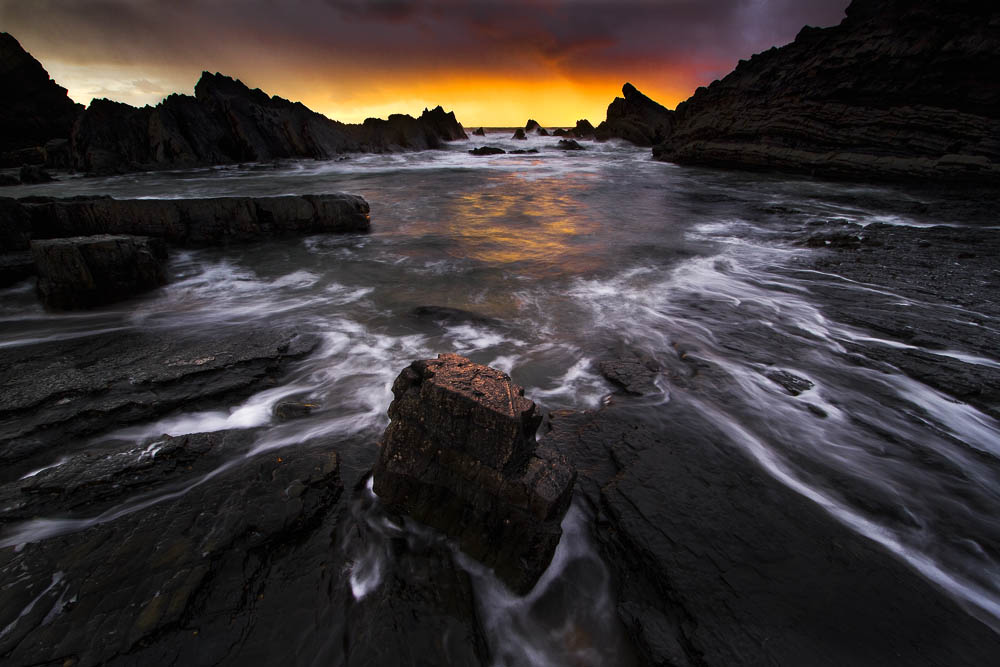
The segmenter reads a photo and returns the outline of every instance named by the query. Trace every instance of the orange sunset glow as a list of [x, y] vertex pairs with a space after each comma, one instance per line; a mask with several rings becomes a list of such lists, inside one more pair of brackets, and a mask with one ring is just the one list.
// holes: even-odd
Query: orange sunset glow
[[396, 113], [419, 114], [423, 108], [441, 105], [468, 128], [521, 126], [530, 117], [547, 126], [570, 126], [583, 117], [597, 124], [626, 80], [669, 109], [732, 68], [738, 60], [777, 43], [789, 42], [803, 23], [834, 23], [843, 12], [840, 0], [744, 2], [724, 0], [702, 3], [628, 0], [619, 4], [594, 0], [518, 0], [511, 2], [436, 0], [305, 0], [286, 6], [266, 1], [158, 3], [147, 0], [113, 0], [70, 2], [0, 0], [0, 23], [30, 51], [74, 100], [88, 105], [93, 98], [106, 98], [134, 105], [154, 105], [173, 92], [190, 94], [202, 71], [221, 72], [274, 95], [297, 101], [336, 120], [352, 123]]

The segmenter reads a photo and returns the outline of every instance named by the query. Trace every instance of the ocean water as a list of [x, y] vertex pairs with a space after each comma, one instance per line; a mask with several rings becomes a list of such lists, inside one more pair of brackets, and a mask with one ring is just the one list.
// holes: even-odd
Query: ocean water
[[[262, 427], [251, 452], [279, 450], [322, 435], [345, 441], [345, 476], [361, 480], [374, 460], [396, 374], [413, 360], [453, 351], [507, 371], [544, 410], [596, 408], [613, 391], [596, 364], [631, 349], [668, 365], [687, 350], [723, 370], [720, 386], [696, 393], [661, 378], [658, 394], [642, 399], [650, 414], [682, 395], [776, 479], [817, 503], [854, 530], [882, 544], [995, 628], [1000, 625], [1000, 426], [995, 419], [907, 376], [848, 363], [846, 345], [910, 345], [835, 319], [825, 307], [832, 287], [851, 298], [907, 304], [913, 298], [811, 270], [814, 252], [798, 244], [813, 224], [834, 219], [917, 227], [970, 222], [915, 215], [923, 195], [893, 189], [687, 168], [651, 161], [648, 150], [611, 142], [572, 152], [558, 151], [555, 137], [512, 141], [509, 133], [496, 133], [436, 151], [266, 165], [246, 165], [86, 179], [7, 189], [8, 196], [105, 194], [120, 198], [168, 198], [349, 192], [364, 196], [371, 205], [372, 233], [287, 239], [246, 246], [172, 252], [170, 285], [141, 298], [92, 312], [57, 315], [41, 310], [28, 283], [0, 292], [0, 347], [137, 329], [185, 330], [277, 326], [318, 334], [323, 343], [311, 356], [293, 365], [283, 382], [224, 410], [183, 412], [109, 436], [138, 444], [149, 436]], [[529, 604], [509, 597], [488, 574], [469, 563], [491, 637], [518, 636], [519, 654], [493, 649], [502, 664], [565, 664], [570, 658], [553, 648], [554, 620], [532, 617]], [[577, 620], [599, 626], [610, 607], [607, 577], [585, 534], [583, 509], [576, 506], [567, 519], [565, 541], [537, 596], [569, 563], [592, 568]], [[145, 497], [98, 516], [47, 518], [5, 528], [0, 544], [14, 545], [93, 525], [149, 506]], [[351, 582], [358, 597], [377, 587], [388, 551], [374, 548], [358, 555]], [[279, 424], [270, 415], [274, 404], [291, 396], [305, 396], [322, 407], [303, 420]], [[440, 324], [412, 314], [420, 305], [458, 308], [494, 319]], [[996, 369], [1000, 352], [956, 348], [928, 353]], [[814, 386], [793, 397], [763, 374], [774, 369], [794, 373]], [[468, 147], [539, 148], [539, 154], [473, 157]], [[954, 317], [975, 317], [996, 329], [996, 318], [955, 310]], [[601, 664], [601, 655], [580, 654], [573, 664]], [[921, 308], [954, 309], [928, 299]]]

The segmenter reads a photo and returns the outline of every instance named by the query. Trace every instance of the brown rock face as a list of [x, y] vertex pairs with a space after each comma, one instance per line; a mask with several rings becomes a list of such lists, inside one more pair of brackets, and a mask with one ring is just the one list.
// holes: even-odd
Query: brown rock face
[[37, 241], [31, 243], [32, 254], [39, 275], [38, 292], [46, 306], [53, 309], [79, 309], [115, 302], [166, 284], [166, 250], [164, 242], [160, 239], [122, 235], [100, 235]]
[[389, 408], [390, 424], [383, 435], [381, 449], [374, 471], [374, 491], [390, 509], [404, 513], [457, 539], [462, 550], [493, 569], [513, 591], [523, 594], [530, 590], [550, 561], [561, 534], [560, 522], [570, 503], [576, 473], [559, 453], [535, 442], [535, 432], [541, 420], [534, 403], [523, 396], [523, 391], [506, 374], [453, 354], [442, 354], [435, 360], [416, 361], [399, 375], [393, 387], [394, 400]]
[[699, 90], [675, 110], [671, 134], [653, 149], [656, 158], [677, 163], [780, 170], [855, 178], [970, 180], [1000, 182], [1000, 60], [1000, 4], [978, 0], [853, 0], [841, 25], [826, 29], [804, 27], [793, 43], [755, 55], [721, 80]]

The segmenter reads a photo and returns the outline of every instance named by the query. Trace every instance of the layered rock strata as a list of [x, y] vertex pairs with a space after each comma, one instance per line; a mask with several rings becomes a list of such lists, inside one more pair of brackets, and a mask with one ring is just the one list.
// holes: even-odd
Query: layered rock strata
[[671, 132], [653, 150], [658, 159], [684, 164], [781, 170], [853, 178], [873, 176], [890, 179], [934, 179], [997, 182], [1000, 178], [1000, 77], [1000, 8], [994, 3], [970, 0], [943, 3], [930, 0], [853, 0], [842, 23], [826, 29], [805, 27], [791, 44], [754, 55], [721, 80], [701, 89], [675, 110]]
[[107, 197], [58, 199], [48, 198], [0, 199], [0, 253], [28, 249], [31, 240], [100, 234], [132, 234], [162, 238], [171, 243], [187, 246], [201, 246], [238, 241], [252, 241], [285, 234], [304, 234], [369, 231], [370, 227], [369, 206], [362, 197], [344, 194], [255, 198], [244, 197], [162, 200], [118, 200]]
[[380, 453], [374, 469], [374, 490], [389, 509], [409, 515], [455, 538], [464, 552], [494, 569], [499, 578], [518, 594], [529, 591], [547, 566], [561, 535], [560, 523], [570, 503], [576, 474], [559, 452], [535, 442], [535, 432], [541, 420], [534, 403], [523, 396], [523, 390], [501, 372], [453, 354], [444, 354], [433, 360], [416, 361], [399, 375], [393, 386], [394, 400], [388, 409], [391, 421], [382, 438]]

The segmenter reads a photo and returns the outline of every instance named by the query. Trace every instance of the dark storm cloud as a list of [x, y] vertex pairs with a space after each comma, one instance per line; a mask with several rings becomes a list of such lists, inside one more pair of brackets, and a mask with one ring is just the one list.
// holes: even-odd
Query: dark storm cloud
[[474, 0], [468, 3], [451, 0], [245, 0], [234, 2], [211, 0], [0, 0], [0, 26], [25, 39], [43, 41], [62, 58], [78, 61], [127, 62], [161, 60], [198, 64], [207, 61], [234, 62], [243, 57], [287, 63], [344, 64], [366, 63], [373, 67], [438, 68], [460, 65], [478, 68], [545, 66], [577, 71], [628, 67], [630, 63], [685, 62], [730, 63], [777, 43], [790, 41], [802, 25], [837, 23], [848, 0], [625, 0], [621, 2], [590, 0]]

